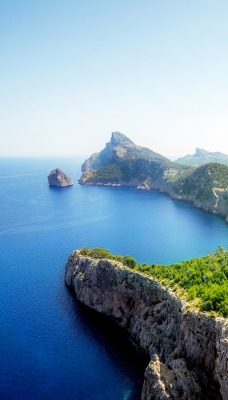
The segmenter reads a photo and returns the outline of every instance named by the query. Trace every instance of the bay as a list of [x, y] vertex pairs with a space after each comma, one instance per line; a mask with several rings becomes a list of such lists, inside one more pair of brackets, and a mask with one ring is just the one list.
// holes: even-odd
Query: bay
[[[136, 400], [140, 398], [145, 361], [139, 357], [123, 332], [106, 319], [80, 305], [64, 285], [65, 263], [70, 252], [81, 246], [108, 248], [112, 253], [133, 256], [139, 262], [169, 264], [193, 257], [197, 257], [214, 250], [220, 245], [227, 248], [228, 240], [228, 228], [223, 219], [194, 208], [189, 204], [171, 200], [167, 195], [154, 191], [146, 192], [128, 188], [97, 187], [76, 185], [80, 174], [80, 159], [23, 159], [1, 158], [0, 163], [0, 194], [1, 198], [0, 219], [0, 264], [1, 268], [0, 283], [0, 320], [1, 326], [0, 337], [1, 349], [0, 366], [1, 370], [0, 383], [1, 399], [44, 399], [127, 400]], [[75, 182], [75, 186], [62, 189], [48, 187], [47, 174], [56, 167], [63, 169]]]

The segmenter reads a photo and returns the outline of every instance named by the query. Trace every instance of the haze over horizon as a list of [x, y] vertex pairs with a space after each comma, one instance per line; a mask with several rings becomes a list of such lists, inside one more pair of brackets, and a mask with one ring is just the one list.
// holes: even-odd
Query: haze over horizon
[[0, 134], [1, 139], [0, 156], [52, 156], [79, 155], [88, 156], [92, 153], [100, 151], [109, 140], [113, 131], [120, 131], [137, 144], [151, 149], [169, 158], [175, 158], [194, 153], [197, 147], [213, 152], [217, 151], [228, 154], [228, 117], [227, 110], [228, 88], [228, 27], [227, 23], [228, 3], [224, 0], [208, 0], [185, 2], [163, 0], [159, 2], [144, 0], [108, 1], [101, 0], [82, 2], [70, 0], [41, 0], [37, 2], [11, 0], [0, 4], [0, 33], [2, 37], [0, 75]]

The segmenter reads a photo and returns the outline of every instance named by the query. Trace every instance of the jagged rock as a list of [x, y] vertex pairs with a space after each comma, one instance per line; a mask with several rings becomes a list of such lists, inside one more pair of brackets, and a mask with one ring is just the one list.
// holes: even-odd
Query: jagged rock
[[79, 250], [70, 254], [66, 266], [65, 283], [74, 289], [77, 299], [86, 305], [114, 319], [119, 325], [128, 330], [131, 341], [142, 351], [151, 356], [151, 361], [146, 370], [142, 396], [142, 400], [181, 400], [228, 400], [228, 379], [227, 375], [228, 351], [228, 320], [223, 318], [214, 318], [204, 313], [188, 310], [186, 304], [158, 282], [137, 272], [130, 270], [117, 261], [94, 259], [81, 255]]
[[73, 185], [73, 183], [69, 177], [62, 171], [58, 168], [56, 169], [51, 171], [48, 177], [49, 186], [64, 187]]
[[154, 355], [152, 358], [145, 371], [144, 384], [142, 393], [141, 400], [162, 400], [177, 399], [178, 395], [177, 386], [174, 373], [165, 365], [161, 363], [157, 355]]
[[166, 400], [171, 399], [192, 400], [201, 398], [200, 392], [201, 390], [199, 382], [196, 374], [188, 369], [184, 360], [180, 359], [173, 360], [168, 366], [160, 361], [158, 356], [155, 354], [152, 358], [146, 369], [141, 400]]
[[[109, 163], [113, 164], [114, 163], [120, 160], [129, 159], [133, 160], [136, 159], [145, 159], [154, 161], [159, 162], [163, 162], [172, 163], [165, 157], [147, 148], [142, 147], [137, 145], [132, 141], [125, 135], [119, 132], [113, 132], [111, 138], [110, 142], [106, 144], [105, 148], [98, 153], [95, 153], [83, 163], [82, 168], [82, 172], [90, 170], [95, 170], [102, 167]], [[85, 176], [82, 176], [81, 180]]]

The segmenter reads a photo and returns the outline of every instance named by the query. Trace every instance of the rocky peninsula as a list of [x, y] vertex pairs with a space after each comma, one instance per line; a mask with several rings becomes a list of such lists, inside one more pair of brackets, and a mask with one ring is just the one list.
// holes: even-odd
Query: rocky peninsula
[[105, 148], [98, 153], [94, 154], [83, 163], [82, 168], [82, 175], [78, 183], [86, 185], [121, 186], [129, 186], [144, 190], [148, 190], [155, 189], [168, 194], [174, 199], [190, 202], [196, 207], [220, 216], [228, 221], [228, 166], [218, 163], [208, 163], [197, 168], [172, 162], [165, 157], [149, 149], [136, 145], [128, 138], [120, 132], [113, 132], [110, 141], [106, 144]]
[[72, 180], [61, 170], [58, 168], [51, 171], [48, 176], [48, 180], [49, 186], [62, 187], [72, 186], [73, 184]]
[[146, 369], [141, 398], [143, 400], [228, 400], [228, 322], [226, 318], [213, 317], [204, 313], [195, 310], [189, 309], [188, 304], [175, 295], [172, 291], [154, 279], [132, 270], [116, 260], [104, 259], [98, 259], [83, 255], [78, 250], [71, 253], [66, 264], [65, 282], [67, 286], [73, 289], [76, 297], [79, 301], [101, 313], [115, 320], [117, 324], [124, 328], [128, 331], [129, 337], [138, 349], [148, 355], [150, 361]]

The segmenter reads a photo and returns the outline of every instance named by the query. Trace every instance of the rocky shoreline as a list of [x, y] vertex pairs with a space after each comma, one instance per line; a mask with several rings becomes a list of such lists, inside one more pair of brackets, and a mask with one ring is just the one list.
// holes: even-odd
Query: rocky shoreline
[[217, 215], [225, 219], [225, 222], [228, 223], [227, 204], [228, 190], [215, 189], [213, 192], [214, 193], [214, 197], [213, 201], [208, 202], [204, 201], [203, 202], [195, 199], [194, 196], [189, 195], [180, 195], [176, 193], [172, 188], [163, 184], [156, 183], [152, 183], [149, 179], [144, 182], [141, 182], [135, 179], [129, 182], [114, 183], [110, 182], [109, 183], [100, 181], [88, 180], [83, 180], [82, 177], [79, 181], [79, 184], [90, 186], [100, 186], [123, 187], [132, 187], [138, 190], [157, 190], [161, 192], [169, 195], [172, 199], [180, 201], [187, 202], [191, 204], [195, 207], [203, 210], [212, 214]]
[[65, 281], [67, 286], [74, 289], [76, 298], [83, 303], [101, 313], [114, 319], [116, 323], [127, 330], [131, 340], [141, 351], [150, 356], [150, 362], [146, 368], [141, 400], [166, 400], [170, 399], [179, 400], [228, 400], [228, 378], [227, 374], [228, 362], [228, 320], [223, 318], [214, 318], [204, 313], [188, 309], [188, 305], [177, 297], [173, 292], [164, 287], [160, 283], [137, 272], [134, 272], [116, 261], [95, 259], [81, 255], [79, 250], [70, 253], [66, 266]]

